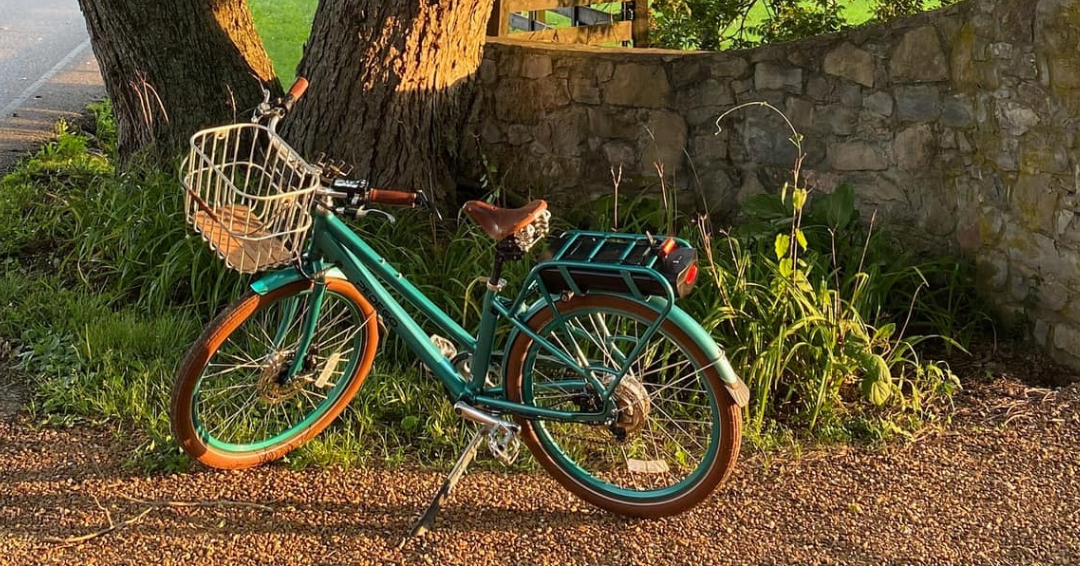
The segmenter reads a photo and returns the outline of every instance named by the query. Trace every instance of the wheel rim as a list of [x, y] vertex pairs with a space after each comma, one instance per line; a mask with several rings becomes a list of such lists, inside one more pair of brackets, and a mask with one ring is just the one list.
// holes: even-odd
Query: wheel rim
[[255, 311], [228, 335], [204, 367], [193, 395], [192, 419], [198, 434], [208, 446], [222, 452], [245, 453], [264, 450], [287, 441], [310, 427], [333, 407], [346, 388], [360, 361], [366, 342], [366, 321], [359, 307], [339, 293], [326, 289], [307, 358], [291, 385], [283, 387], [277, 383], [276, 375], [291, 365], [310, 304], [310, 290], [276, 300]]
[[[676, 497], [691, 489], [704, 477], [716, 457], [720, 441], [720, 412], [713, 385], [685, 347], [661, 329], [648, 339], [614, 396], [620, 409], [619, 421], [641, 428], [620, 442], [607, 426], [540, 421], [533, 422], [538, 441], [563, 470], [589, 489], [632, 501], [645, 502]], [[626, 357], [645, 334], [652, 321], [619, 309], [589, 308], [566, 313], [543, 326], [539, 333], [575, 359], [587, 358], [602, 382], [627, 362]], [[580, 377], [533, 343], [524, 362], [522, 392], [526, 401], [539, 406], [581, 410]], [[648, 392], [648, 403], [636, 403], [638, 409], [646, 412], [644, 425], [623, 417], [627, 408], [634, 408], [641, 390]], [[559, 387], [559, 382], [575, 384], [570, 387]]]

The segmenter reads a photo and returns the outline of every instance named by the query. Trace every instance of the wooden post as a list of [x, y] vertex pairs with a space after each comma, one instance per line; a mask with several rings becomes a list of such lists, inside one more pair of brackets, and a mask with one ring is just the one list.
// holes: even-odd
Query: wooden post
[[633, 0], [633, 16], [632, 31], [633, 43], [635, 48], [642, 48], [650, 46], [648, 38], [650, 23], [650, 15], [648, 5], [648, 0]]
[[490, 16], [487, 29], [487, 35], [497, 37], [509, 35], [509, 21], [508, 0], [494, 0], [491, 16]]

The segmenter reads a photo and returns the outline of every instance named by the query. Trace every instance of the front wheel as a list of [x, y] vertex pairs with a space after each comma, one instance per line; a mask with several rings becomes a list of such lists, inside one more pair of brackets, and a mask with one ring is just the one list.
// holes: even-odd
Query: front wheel
[[[352, 284], [342, 280], [330, 279], [319, 301], [312, 281], [299, 281], [264, 294], [248, 293], [216, 317], [189, 351], [180, 368], [173, 390], [170, 413], [175, 438], [186, 453], [207, 466], [224, 469], [246, 468], [279, 458], [321, 432], [339, 415], [359, 389], [372, 365], [377, 344], [377, 318], [374, 310]], [[313, 312], [317, 312], [309, 347], [303, 348], [301, 339]]]
[[[657, 332], [649, 336], [647, 331], [659, 315], [646, 305], [618, 296], [588, 295], [558, 303], [558, 317], [550, 307], [536, 312], [527, 325], [607, 386], [627, 367], [626, 373], [612, 395], [616, 409], [613, 422], [603, 425], [519, 419], [523, 440], [543, 467], [570, 492], [603, 509], [626, 516], [656, 518], [679, 514], [705, 499], [731, 473], [738, 456], [741, 438], [741, 411], [722, 385], [719, 374], [706, 354], [671, 320], [662, 321]], [[569, 367], [523, 332], [507, 347], [505, 392], [510, 401], [566, 411], [596, 413], [604, 404], [602, 396], [590, 388], [575, 369]], [[634, 360], [628, 358], [637, 345], [641, 346]]]

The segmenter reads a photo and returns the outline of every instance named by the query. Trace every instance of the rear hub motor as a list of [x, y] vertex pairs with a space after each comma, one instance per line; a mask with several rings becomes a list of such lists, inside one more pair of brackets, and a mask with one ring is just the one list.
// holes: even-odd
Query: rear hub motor
[[613, 429], [617, 436], [623, 437], [638, 433], [643, 430], [646, 424], [651, 405], [647, 391], [640, 381], [630, 375], [625, 375], [613, 394], [617, 412], [616, 419]]

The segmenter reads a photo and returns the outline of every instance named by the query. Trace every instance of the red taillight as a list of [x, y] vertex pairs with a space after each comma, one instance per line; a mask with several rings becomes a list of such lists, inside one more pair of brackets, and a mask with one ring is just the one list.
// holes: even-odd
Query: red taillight
[[686, 285], [690, 285], [694, 284], [698, 275], [698, 266], [695, 264], [693, 264], [685, 270], [684, 282]]

